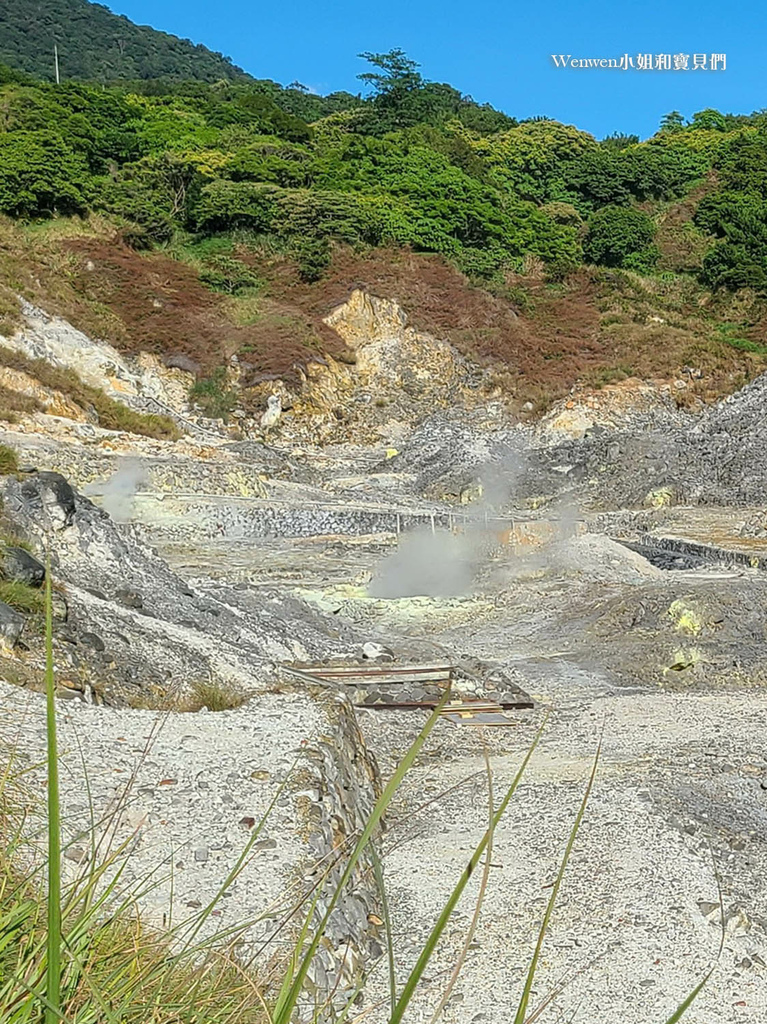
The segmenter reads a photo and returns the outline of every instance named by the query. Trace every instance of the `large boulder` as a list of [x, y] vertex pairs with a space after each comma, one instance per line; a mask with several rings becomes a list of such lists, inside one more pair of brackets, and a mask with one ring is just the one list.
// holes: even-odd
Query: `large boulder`
[[71, 525], [76, 509], [75, 492], [66, 479], [58, 472], [42, 471], [30, 475], [21, 485], [21, 496], [36, 520], [37, 527], [45, 532], [49, 530], [61, 530]]
[[36, 558], [22, 547], [7, 545], [0, 553], [0, 574], [4, 579], [15, 580], [36, 588], [41, 587], [45, 580], [45, 566]]

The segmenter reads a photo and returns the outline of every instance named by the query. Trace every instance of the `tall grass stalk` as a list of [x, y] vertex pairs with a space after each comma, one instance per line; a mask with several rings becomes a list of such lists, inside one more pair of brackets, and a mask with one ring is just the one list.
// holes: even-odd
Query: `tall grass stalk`
[[487, 777], [488, 795], [488, 825], [489, 837], [485, 854], [483, 872], [474, 911], [457, 960], [447, 985], [432, 1015], [430, 1024], [436, 1024], [448, 1002], [462, 970], [477, 928], [489, 881], [493, 850], [494, 822], [493, 778], [486, 743], [482, 753], [484, 753]]
[[[22, 849], [23, 827], [2, 822], [10, 849], [0, 852], [0, 1022], [7, 1024], [109, 1024], [291, 1024], [305, 992], [305, 982], [331, 916], [364, 852], [369, 849], [384, 908], [390, 978], [388, 1024], [401, 1024], [425, 970], [468, 883], [484, 855], [485, 867], [472, 922], [446, 989], [432, 1019], [444, 1008], [466, 957], [487, 888], [490, 855], [498, 825], [522, 779], [545, 728], [544, 720], [497, 809], [493, 807], [492, 777], [488, 760], [488, 827], [449, 896], [399, 994], [395, 974], [393, 932], [381, 861], [373, 844], [376, 828], [439, 718], [449, 690], [425, 724], [384, 789], [358, 838], [349, 837], [349, 852], [336, 850], [326, 865], [316, 886], [297, 900], [302, 922], [275, 984], [272, 1009], [251, 963], [238, 963], [232, 949], [255, 921], [242, 921], [203, 940], [198, 936], [223, 896], [249, 862], [257, 837], [287, 784], [285, 780], [216, 895], [190, 919], [157, 936], [143, 925], [137, 911], [140, 900], [165, 880], [152, 872], [126, 894], [120, 885], [130, 854], [130, 838], [106, 854], [92, 841], [92, 859], [85, 874], [62, 893], [62, 853], [52, 629], [50, 562], [48, 557], [45, 590], [47, 769], [47, 897], [43, 908], [36, 889], [36, 871], [26, 873], [11, 862]], [[513, 1023], [531, 1024], [564, 988], [558, 986], [535, 1011], [527, 1012], [543, 945], [595, 781], [601, 750], [601, 742], [552, 887]], [[712, 976], [713, 966], [664, 1023], [677, 1024]], [[315, 1024], [329, 1015], [338, 1020], [332, 992], [314, 1012]], [[339, 1016], [346, 1021], [366, 979], [361, 979]], [[344, 868], [328, 894], [325, 889], [332, 869], [344, 862]], [[6, 798], [10, 766], [0, 776], [0, 798]], [[321, 896], [328, 896], [320, 922], [314, 925]]]
[[61, 1019], [61, 946], [62, 942], [61, 883], [61, 835], [55, 695], [52, 631], [52, 610], [50, 554], [46, 559], [45, 593], [46, 703], [47, 761], [48, 892], [47, 897], [46, 990], [45, 1024], [58, 1024]]
[[490, 824], [449, 897], [419, 956], [413, 969], [407, 979], [390, 1019], [389, 1024], [400, 1024], [425, 969], [469, 880], [474, 872], [513, 796], [521, 780], [544, 731], [547, 719], [544, 719], [498, 809], [492, 818]]
[[526, 1021], [527, 1009], [544, 941], [570, 857], [578, 835], [595, 779], [601, 752], [601, 741], [595, 755], [590, 776], [573, 825], [546, 908], [533, 955], [513, 1024], [522, 1024]]

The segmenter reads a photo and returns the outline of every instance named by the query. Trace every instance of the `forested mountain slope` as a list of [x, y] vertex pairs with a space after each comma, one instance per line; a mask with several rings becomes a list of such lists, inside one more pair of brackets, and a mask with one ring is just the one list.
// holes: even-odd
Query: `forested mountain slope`
[[136, 25], [125, 17], [114, 14], [107, 7], [82, 0], [11, 0], [0, 7], [0, 61], [45, 79], [54, 79], [53, 43], [58, 45], [61, 71], [66, 78], [83, 78], [101, 80], [166, 78], [208, 81], [246, 79], [247, 75], [228, 58], [205, 47], [149, 27]]
[[[736, 388], [767, 365], [767, 115], [732, 116], [706, 109], [687, 122], [673, 112], [650, 140], [620, 134], [600, 141], [572, 126], [541, 118], [522, 122], [422, 76], [417, 64], [396, 50], [368, 55], [362, 95], [311, 96], [305, 89], [234, 76], [228, 81], [172, 81], [175, 70], [143, 68], [163, 78], [99, 85], [66, 79], [58, 86], [0, 67], [0, 214], [6, 217], [0, 243], [0, 314], [12, 320], [16, 293], [27, 293], [121, 346], [149, 348], [195, 360], [206, 379], [237, 353], [255, 376], [285, 373], [315, 355], [340, 353], [321, 319], [357, 283], [401, 299], [415, 323], [439, 332], [472, 357], [504, 363], [519, 403], [541, 408], [581, 380], [595, 386], [630, 375], [691, 380], [689, 393], [707, 399]], [[21, 43], [13, 59], [23, 64]]]

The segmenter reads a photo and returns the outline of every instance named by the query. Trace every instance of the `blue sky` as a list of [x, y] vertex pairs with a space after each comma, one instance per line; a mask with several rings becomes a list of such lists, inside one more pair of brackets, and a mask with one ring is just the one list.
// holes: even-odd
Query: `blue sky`
[[[575, 125], [600, 137], [618, 131], [648, 136], [654, 132], [663, 113], [677, 108], [687, 117], [707, 106], [742, 114], [767, 106], [767, 6], [757, 0], [676, 0], [624, 0], [501, 2], [492, 0], [386, 0], [385, 4], [340, 0], [325, 4], [303, 0], [255, 4], [250, 0], [111, 0], [108, 6], [134, 20], [193, 40], [228, 55], [249, 73], [286, 84], [297, 79], [315, 91], [360, 90], [355, 76], [366, 68], [355, 55], [362, 51], [382, 52], [399, 46], [420, 63], [425, 78], [448, 83], [517, 117], [543, 115]], [[620, 57], [624, 54], [691, 54], [726, 53], [727, 70], [663, 71], [555, 68], [551, 54], [598, 58]]]

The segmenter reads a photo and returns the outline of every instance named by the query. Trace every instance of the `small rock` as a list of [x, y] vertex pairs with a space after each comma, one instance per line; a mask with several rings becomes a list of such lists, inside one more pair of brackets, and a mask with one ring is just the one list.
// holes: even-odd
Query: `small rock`
[[81, 846], [69, 846], [63, 852], [63, 857], [68, 860], [75, 863], [80, 864], [87, 862], [90, 858], [89, 852]]
[[50, 526], [56, 530], [61, 530], [71, 525], [76, 509], [75, 491], [62, 475], [54, 472], [44, 471], [28, 477], [21, 486], [21, 495], [31, 512], [41, 514], [44, 518], [41, 525], [45, 527]]
[[97, 651], [102, 652], [105, 650], [105, 645], [103, 640], [95, 633], [91, 632], [87, 632], [81, 635], [81, 642]]
[[83, 690], [83, 683], [79, 680], [67, 678], [58, 679], [57, 685], [62, 688], [82, 692]]
[[61, 687], [56, 690], [55, 695], [58, 699], [69, 700], [80, 700], [82, 696], [80, 692], [74, 689], [66, 687]]
[[699, 900], [697, 903], [699, 909], [704, 917], [710, 917], [715, 911], [719, 913], [720, 907], [718, 903], [713, 903], [709, 901]]
[[15, 646], [19, 639], [23, 630], [25, 621], [25, 617], [3, 602], [0, 602], [0, 647], [9, 650]]
[[282, 407], [280, 395], [272, 395], [268, 396], [267, 405], [267, 409], [260, 418], [260, 426], [266, 430], [270, 429], [278, 423], [282, 413]]
[[120, 604], [127, 608], [136, 609], [143, 609], [143, 599], [138, 592], [129, 588], [120, 588], [115, 593], [115, 600]]
[[676, 500], [676, 494], [674, 488], [668, 486], [664, 486], [649, 492], [645, 497], [643, 503], [645, 507], [658, 509], [673, 506]]
[[209, 858], [209, 851], [207, 847], [200, 847], [194, 850], [194, 858], [195, 862], [200, 863], [206, 863]]
[[364, 644], [362, 649], [363, 653], [363, 658], [372, 661], [384, 661], [389, 662], [394, 661], [395, 657], [394, 652], [387, 647], [379, 643], [369, 641]]
[[52, 615], [55, 620], [61, 622], [67, 622], [69, 613], [68, 603], [64, 595], [59, 590], [53, 590], [51, 596], [51, 605]]

